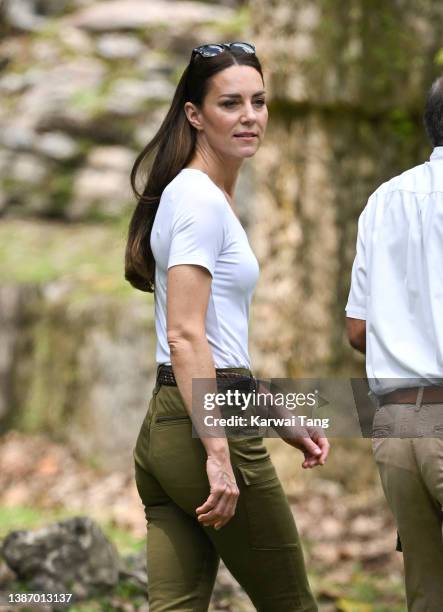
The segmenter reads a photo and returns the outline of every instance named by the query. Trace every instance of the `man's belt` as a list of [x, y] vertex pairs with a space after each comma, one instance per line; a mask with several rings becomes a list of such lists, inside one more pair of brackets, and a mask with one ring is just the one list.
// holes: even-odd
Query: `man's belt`
[[[391, 404], [416, 404], [420, 387], [413, 387], [411, 388], [399, 389], [386, 394], [379, 397], [379, 401], [380, 405]], [[443, 387], [437, 386], [428, 386], [423, 388], [423, 394], [421, 402], [422, 404], [443, 403]]]
[[[252, 387], [255, 381], [255, 380], [252, 376], [229, 370], [230, 369], [215, 369], [217, 381], [229, 384], [229, 382], [238, 383], [242, 382], [249, 383]], [[157, 375], [157, 383], [161, 385], [173, 386], [177, 386], [177, 384], [173, 370], [171, 366], [162, 365], [159, 369]]]

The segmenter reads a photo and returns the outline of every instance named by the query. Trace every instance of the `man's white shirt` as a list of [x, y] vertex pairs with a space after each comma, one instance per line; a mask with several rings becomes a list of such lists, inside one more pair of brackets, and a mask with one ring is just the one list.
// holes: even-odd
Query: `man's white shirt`
[[423, 379], [422, 384], [442, 384], [443, 374], [443, 147], [435, 147], [429, 161], [407, 171], [383, 184], [371, 195], [358, 221], [357, 251], [352, 270], [352, 280], [346, 311], [348, 317], [366, 320], [366, 367], [371, 389], [375, 394], [383, 394], [400, 387], [417, 386], [417, 379]]

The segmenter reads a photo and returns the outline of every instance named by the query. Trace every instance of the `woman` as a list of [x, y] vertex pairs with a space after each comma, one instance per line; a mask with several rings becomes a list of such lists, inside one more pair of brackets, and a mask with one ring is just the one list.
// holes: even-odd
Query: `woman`
[[[220, 557], [251, 598], [258, 610], [273, 612], [310, 611], [318, 610], [308, 585], [300, 543], [289, 505], [261, 437], [192, 437], [192, 379], [212, 379], [251, 380], [248, 350], [248, 318], [251, 296], [258, 277], [258, 265], [236, 213], [234, 198], [235, 183], [243, 160], [255, 154], [263, 138], [268, 117], [261, 66], [252, 45], [245, 43], [206, 44], [195, 49], [178, 85], [171, 106], [157, 134], [137, 158], [130, 178], [139, 201], [130, 224], [126, 256], [126, 278], [138, 289], [155, 292], [158, 373], [156, 386], [134, 450], [137, 489], [144, 504], [148, 530], [147, 551], [149, 604], [151, 611], [207, 611]], [[326, 439], [306, 434], [286, 441], [305, 452], [304, 468], [324, 464], [329, 449]], [[142, 164], [155, 151], [142, 194], [138, 194], [135, 184]]]

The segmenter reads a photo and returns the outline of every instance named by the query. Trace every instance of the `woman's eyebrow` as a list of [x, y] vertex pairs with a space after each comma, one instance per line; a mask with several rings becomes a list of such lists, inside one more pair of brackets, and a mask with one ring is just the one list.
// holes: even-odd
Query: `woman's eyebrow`
[[[241, 94], [237, 93], [222, 93], [224, 94], [220, 94], [219, 97], [225, 97], [234, 98], [239, 99], [237, 98], [242, 98]], [[253, 94], [252, 97], [263, 95], [266, 93], [264, 89]]]

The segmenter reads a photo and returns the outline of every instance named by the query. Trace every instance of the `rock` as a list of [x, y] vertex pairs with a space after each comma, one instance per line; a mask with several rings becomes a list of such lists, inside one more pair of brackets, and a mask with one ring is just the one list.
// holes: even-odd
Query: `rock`
[[0, 134], [0, 143], [6, 148], [12, 150], [21, 150], [26, 151], [32, 149], [34, 143], [35, 133], [32, 127], [23, 122], [20, 119], [11, 121], [8, 125], [3, 125]]
[[145, 117], [140, 118], [137, 123], [134, 135], [135, 142], [140, 149], [143, 149], [146, 145], [154, 136], [158, 130], [168, 110], [167, 104], [152, 110], [146, 120]]
[[168, 101], [172, 98], [174, 91], [173, 85], [164, 79], [159, 78], [146, 81], [131, 79], [118, 79], [112, 85], [106, 101], [106, 109], [110, 112], [122, 115], [128, 116], [136, 114], [142, 109], [147, 101], [151, 100], [160, 101]]
[[136, 554], [131, 554], [126, 556], [121, 559], [120, 570], [120, 578], [129, 579], [132, 583], [144, 589], [146, 589], [148, 582], [147, 576], [146, 555], [146, 551], [143, 550]]
[[116, 216], [122, 213], [123, 209], [123, 205], [128, 203], [131, 198], [128, 176], [112, 170], [99, 170], [92, 168], [83, 168], [77, 172], [74, 178], [73, 198], [72, 202], [67, 210], [67, 217], [72, 220], [83, 218], [91, 214], [98, 214]]
[[4, 561], [0, 560], [0, 588], [8, 585], [16, 580], [17, 576], [16, 574]]
[[72, 202], [67, 211], [68, 218], [73, 219], [82, 218], [92, 211], [113, 216], [120, 214], [125, 206], [133, 199], [129, 181], [130, 171], [136, 155], [124, 147], [115, 147], [98, 147], [92, 150], [87, 159], [87, 165], [79, 170], [74, 177], [73, 194]]
[[18, 30], [29, 31], [36, 31], [42, 28], [46, 21], [42, 16], [38, 16], [35, 11], [35, 0], [6, 0], [5, 9], [5, 16], [6, 22]]
[[9, 168], [14, 158], [14, 154], [10, 151], [2, 149], [0, 149], [0, 176], [6, 176], [6, 173], [9, 173]]
[[111, 588], [118, 583], [120, 561], [117, 551], [112, 543], [106, 538], [97, 524], [89, 518], [79, 516], [52, 524], [34, 531], [16, 531], [9, 533], [3, 541], [2, 554], [9, 567], [22, 579], [26, 579], [30, 587], [47, 592], [69, 592], [78, 598], [86, 598]]
[[69, 61], [62, 61], [51, 68], [46, 70], [42, 76], [18, 101], [16, 109], [17, 115], [25, 117], [28, 123], [32, 123], [37, 127], [42, 123], [46, 125], [56, 118], [79, 114], [88, 116], [88, 105], [84, 106], [91, 96], [98, 95], [106, 69], [101, 61], [93, 58], [79, 58]]
[[26, 88], [27, 84], [25, 76], [21, 74], [9, 73], [0, 78], [0, 92], [7, 94], [13, 94], [18, 93], [22, 91]]
[[143, 75], [149, 76], [151, 79], [153, 75], [171, 78], [172, 81], [177, 67], [171, 56], [166, 56], [157, 51], [149, 51], [148, 53], [144, 53], [138, 58], [136, 66], [138, 71]]
[[[45, 79], [45, 73], [42, 68], [34, 66], [25, 72], [21, 73], [10, 72], [3, 75], [0, 79], [0, 93], [12, 96], [18, 94], [24, 95], [24, 92]], [[18, 122], [24, 125], [32, 126], [32, 123], [26, 115], [19, 115]], [[9, 127], [10, 120], [17, 121], [16, 114], [15, 115], [16, 108], [14, 108], [14, 114], [11, 113], [9, 108], [7, 113], [8, 123], [5, 127]], [[16, 98], [18, 101], [20, 98]]]
[[106, 59], [134, 59], [139, 57], [144, 51], [144, 47], [140, 40], [133, 36], [122, 34], [106, 34], [99, 37], [96, 42], [97, 53]]
[[135, 159], [135, 153], [131, 150], [121, 146], [102, 146], [92, 149], [89, 153], [87, 159], [88, 164], [98, 169], [112, 169], [117, 170], [125, 174], [129, 174], [130, 170]]
[[21, 155], [17, 155], [14, 162], [11, 166], [9, 177], [18, 183], [35, 186], [41, 185], [49, 176], [49, 167], [38, 157], [29, 153], [22, 153]]
[[37, 287], [30, 284], [26, 286], [3, 282], [0, 287], [0, 429], [5, 430], [13, 417], [15, 401], [15, 383], [17, 383], [17, 375], [15, 358], [21, 347], [20, 340], [24, 337], [20, 335], [20, 329], [23, 324], [23, 312], [26, 307], [31, 307], [39, 298], [39, 291]]
[[33, 0], [34, 10], [40, 14], [46, 16], [60, 15], [67, 11], [72, 5], [72, 0]]
[[225, 7], [204, 4], [199, 2], [187, 1], [167, 2], [163, 0], [150, 0], [146, 2], [142, 0], [108, 0], [93, 5], [67, 18], [66, 22], [81, 28], [92, 31], [110, 31], [143, 29], [149, 27], [155, 28], [163, 25], [168, 26], [172, 24], [183, 28], [202, 23], [226, 20], [233, 16], [233, 11]]
[[62, 132], [50, 132], [36, 135], [34, 145], [34, 150], [50, 158], [57, 160], [67, 160], [75, 157], [78, 152], [78, 145], [75, 140]]
[[59, 31], [59, 36], [63, 43], [64, 47], [73, 52], [83, 56], [88, 54], [92, 55], [94, 51], [94, 45], [90, 35], [86, 32], [78, 28], [67, 25], [61, 25]]
[[8, 24], [19, 30], [30, 31], [39, 31], [46, 23], [46, 17], [58, 14], [65, 12], [72, 0], [3, 0], [5, 5], [5, 19]]
[[48, 196], [47, 189], [52, 169], [49, 164], [37, 156], [31, 153], [21, 153], [13, 156], [9, 165], [7, 174], [4, 178], [6, 188], [4, 193], [3, 208], [9, 209], [9, 205], [13, 204], [23, 207], [29, 212], [40, 213], [48, 207]]
[[[131, 452], [147, 408], [154, 383], [156, 368], [153, 358], [155, 347], [155, 335], [151, 304], [146, 301], [146, 295], [134, 291], [132, 297], [110, 296], [98, 292], [96, 285], [101, 282], [104, 288], [109, 276], [98, 277], [94, 276], [94, 262], [87, 263], [76, 245], [81, 240], [84, 248], [93, 255], [95, 249], [121, 252], [121, 265], [111, 273], [123, 277], [124, 231], [117, 243], [108, 244], [109, 234], [97, 224], [95, 229], [80, 227], [60, 227], [65, 245], [62, 258], [71, 258], [79, 252], [78, 268], [73, 275], [41, 284], [3, 282], [0, 288], [0, 430], [13, 426], [18, 429], [33, 428], [56, 434], [84, 458], [90, 458], [109, 469], [132, 465]], [[35, 222], [22, 222], [20, 230], [14, 223], [10, 231], [39, 233], [45, 237], [31, 241], [36, 251], [44, 250], [43, 244], [52, 242], [55, 238], [54, 228], [44, 223], [36, 227]], [[28, 256], [35, 259], [32, 248]], [[75, 497], [75, 492], [68, 491], [70, 496]], [[57, 371], [57, 383], [53, 382]], [[78, 300], [79, 290], [83, 292]]]
[[34, 41], [31, 47], [30, 52], [32, 55], [34, 63], [35, 62], [42, 65], [55, 65], [59, 62], [62, 51], [59, 45], [51, 41], [45, 40], [38, 40]]

